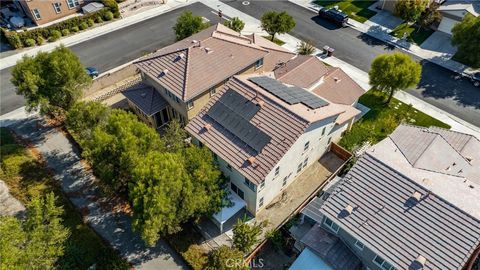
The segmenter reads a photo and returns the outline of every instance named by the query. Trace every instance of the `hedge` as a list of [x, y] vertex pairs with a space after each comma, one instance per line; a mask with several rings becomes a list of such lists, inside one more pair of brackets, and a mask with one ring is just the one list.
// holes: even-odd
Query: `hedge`
[[[120, 15], [118, 5], [114, 0], [102, 0], [105, 8], [94, 13], [72, 18], [46, 27], [34, 29], [22, 32], [11, 31], [1, 28], [1, 37], [7, 41], [12, 47], [16, 49], [24, 47], [31, 43], [31, 41], [27, 42], [27, 40], [34, 40], [40, 46], [46, 38], [50, 41], [58, 40], [62, 34], [66, 36], [65, 32], [76, 32], [80, 29], [85, 29], [91, 26], [95, 23], [100, 23], [104, 21], [102, 19], [110, 20], [114, 18], [118, 18]], [[52, 37], [52, 33], [58, 33], [61, 35], [56, 34]]]
[[28, 39], [24, 42], [26, 43], [25, 45], [29, 47], [34, 46], [36, 43], [37, 42], [33, 39]]

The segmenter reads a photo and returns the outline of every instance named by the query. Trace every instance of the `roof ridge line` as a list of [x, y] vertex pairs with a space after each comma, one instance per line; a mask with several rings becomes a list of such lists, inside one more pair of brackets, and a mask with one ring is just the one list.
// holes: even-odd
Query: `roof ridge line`
[[[423, 155], [426, 151], [428, 149], [429, 149], [435, 139], [434, 137], [433, 141], [432, 139], [425, 148], [423, 152], [420, 155], [415, 161], [412, 165], [414, 168], [415, 166], [415, 165], [418, 161]], [[440, 134], [434, 134], [438, 136]], [[400, 149], [398, 146], [396, 147]], [[399, 150], [402, 152], [404, 151]]]
[[168, 55], [182, 51], [190, 49], [190, 47], [185, 47], [187, 48], [178, 49], [174, 51], [168, 52], [161, 54], [157, 55], [152, 55], [156, 52], [152, 53], [151, 52], [152, 56], [147, 58], [141, 59], [140, 59], [137, 61], [133, 62], [133, 64], [140, 63], [150, 60], [154, 59]]
[[[456, 149], [452, 146], [448, 140], [440, 134], [438, 133], [436, 133], [428, 129], [427, 129], [429, 133], [431, 133], [439, 136], [454, 150], [461, 158], [467, 162], [467, 164], [471, 166], [470, 162]], [[465, 147], [466, 143], [464, 146]]]
[[[480, 139], [475, 136], [471, 134], [465, 133], [450, 129], [448, 129], [436, 126], [430, 126], [429, 129], [433, 127], [434, 128], [445, 130], [449, 132], [465, 135], [470, 136], [470, 137], [475, 139], [480, 142]], [[430, 131], [433, 132], [435, 131]]]
[[[291, 72], [297, 69], [301, 66], [305, 64], [312, 59], [317, 58], [313, 56], [309, 57], [307, 57], [306, 61], [302, 61], [300, 64], [293, 68], [294, 69], [289, 70], [281, 76], [275, 79], [280, 79]], [[296, 58], [292, 58], [288, 60], [285, 64], [287, 65], [288, 63], [289, 62], [295, 59]], [[297, 57], [302, 57], [299, 55], [297, 55]], [[323, 62], [322, 63], [323, 65]]]
[[[284, 48], [286, 51], [275, 48], [270, 48], [267, 50], [273, 50], [278, 52], [289, 53], [296, 55], [296, 53], [292, 52], [285, 48]], [[259, 37], [266, 40], [266, 41], [271, 43], [279, 47], [283, 48], [283, 47], [267, 39], [262, 36]], [[255, 33], [253, 33], [254, 39], [257, 34]], [[259, 46], [263, 48], [262, 46], [258, 45]]]
[[187, 53], [185, 61], [186, 61], [185, 65], [185, 69], [184, 73], [185, 79], [182, 81], [184, 81], [183, 86], [182, 101], [186, 101], [186, 97], [188, 82], [189, 67], [190, 51], [190, 47], [187, 51]]
[[234, 42], [229, 40], [223, 39], [219, 37], [214, 37], [212, 36], [210, 37], [216, 39], [220, 40], [234, 44], [250, 48], [261, 51], [268, 53], [268, 50], [265, 49], [259, 46], [261, 48], [254, 47], [256, 46], [249, 46], [245, 44], [239, 43]]

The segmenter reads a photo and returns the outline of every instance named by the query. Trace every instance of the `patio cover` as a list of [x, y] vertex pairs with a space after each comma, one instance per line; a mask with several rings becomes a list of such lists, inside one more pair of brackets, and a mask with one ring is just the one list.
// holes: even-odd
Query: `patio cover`
[[290, 270], [306, 270], [304, 269], [313, 270], [334, 270], [330, 267], [318, 256], [307, 247], [307, 248], [304, 249], [300, 255], [294, 262], [289, 269]]
[[100, 10], [104, 8], [104, 5], [101, 3], [97, 2], [93, 2], [86, 5], [87, 6], [82, 7], [83, 12], [86, 14], [93, 13]]
[[223, 224], [236, 214], [238, 212], [246, 206], [246, 203], [236, 194], [232, 192], [229, 192], [228, 197], [231, 201], [232, 205], [224, 207], [217, 213], [213, 215], [214, 220], [220, 225], [220, 229], [222, 233], [223, 231]]

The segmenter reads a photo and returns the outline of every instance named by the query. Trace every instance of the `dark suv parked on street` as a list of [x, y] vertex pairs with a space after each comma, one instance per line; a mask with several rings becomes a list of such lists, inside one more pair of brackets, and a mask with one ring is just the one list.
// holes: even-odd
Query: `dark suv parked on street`
[[321, 8], [319, 11], [319, 16], [328, 20], [342, 27], [346, 27], [348, 22], [348, 15], [333, 8], [329, 9], [325, 8]]

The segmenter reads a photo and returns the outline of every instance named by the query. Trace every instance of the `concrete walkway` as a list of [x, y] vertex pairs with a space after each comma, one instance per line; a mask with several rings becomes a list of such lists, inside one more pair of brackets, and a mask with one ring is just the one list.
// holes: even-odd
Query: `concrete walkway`
[[1, 121], [0, 126], [9, 125], [19, 135], [33, 144], [39, 151], [45, 160], [48, 167], [52, 169], [56, 179], [73, 204], [82, 212], [84, 221], [88, 223], [93, 229], [137, 269], [189, 269], [182, 259], [161, 239], [154, 248], [145, 247], [138, 234], [132, 232], [130, 216], [122, 211], [112, 211], [113, 205], [102, 196], [95, 183], [97, 181], [91, 172], [85, 169], [75, 146], [66, 138], [64, 134], [55, 128], [46, 126], [41, 118], [34, 114], [20, 120]]
[[[394, 45], [419, 57], [458, 73], [470, 73], [474, 70], [464, 65], [451, 59], [453, 55], [451, 51], [447, 52], [440, 50], [429, 50], [428, 47], [418, 46], [401, 39], [395, 37], [389, 34], [393, 30], [392, 27], [398, 25], [398, 19], [386, 11], [382, 11], [374, 10], [379, 13], [363, 24], [352, 19], [349, 20], [349, 25], [356, 30], [388, 43]], [[314, 11], [318, 12], [320, 6], [316, 5], [310, 0], [289, 0], [290, 2]], [[394, 23], [384, 22], [387, 20], [390, 20]]]

